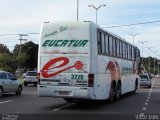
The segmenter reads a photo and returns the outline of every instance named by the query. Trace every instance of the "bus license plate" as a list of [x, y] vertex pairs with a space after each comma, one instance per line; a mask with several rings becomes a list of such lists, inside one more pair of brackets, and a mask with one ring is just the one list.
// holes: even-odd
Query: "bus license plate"
[[67, 91], [59, 91], [59, 95], [69, 95], [69, 92]]

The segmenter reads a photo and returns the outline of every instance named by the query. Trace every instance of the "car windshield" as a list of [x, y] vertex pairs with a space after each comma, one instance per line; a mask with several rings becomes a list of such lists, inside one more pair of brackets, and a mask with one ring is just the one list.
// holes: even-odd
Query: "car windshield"
[[35, 72], [27, 72], [26, 75], [29, 76], [37, 76], [37, 73]]
[[146, 75], [140, 75], [140, 78], [148, 79], [148, 76]]

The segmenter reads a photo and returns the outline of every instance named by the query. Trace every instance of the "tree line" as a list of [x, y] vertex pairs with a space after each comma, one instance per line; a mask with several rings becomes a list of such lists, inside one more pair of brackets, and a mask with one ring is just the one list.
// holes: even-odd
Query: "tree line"
[[28, 42], [27, 42], [23, 44], [21, 44], [21, 46], [17, 44], [14, 47], [13, 52], [10, 52], [8, 48], [6, 46], [4, 47], [0, 47], [0, 69], [6, 71], [8, 71], [14, 73], [17, 71], [15, 70], [19, 70], [23, 72], [24, 72], [28, 69], [33, 69], [37, 68], [38, 52], [38, 44], [36, 44], [31, 41], [30, 41]]
[[[150, 73], [155, 74], [159, 74], [160, 72], [160, 64], [159, 66], [160, 61], [160, 60], [159, 60], [156, 58], [154, 58], [150, 56], [151, 57], [143, 58], [143, 62], [145, 71], [149, 71], [147, 72], [151, 71], [150, 72]], [[142, 58], [141, 59], [142, 61]], [[150, 64], [150, 67], [149, 66]], [[149, 69], [150, 68], [150, 70]]]
[[[29, 69], [33, 69], [37, 68], [38, 56], [38, 44], [36, 44], [31, 41], [30, 41], [23, 44], [21, 44], [21, 46], [17, 44], [14, 46], [13, 53], [12, 51], [11, 53], [7, 47], [8, 46], [0, 47], [0, 69], [5, 71], [9, 71], [10, 72], [15, 73], [16, 70], [19, 69], [23, 72], [27, 71]], [[149, 60], [150, 62], [150, 73], [156, 74], [160, 73], [160, 68], [158, 68], [158, 62], [160, 62], [157, 58], [154, 58], [150, 56], [151, 57], [143, 58], [143, 63], [144, 69], [145, 71], [149, 71]], [[141, 60], [142, 62], [142, 58], [141, 56]]]

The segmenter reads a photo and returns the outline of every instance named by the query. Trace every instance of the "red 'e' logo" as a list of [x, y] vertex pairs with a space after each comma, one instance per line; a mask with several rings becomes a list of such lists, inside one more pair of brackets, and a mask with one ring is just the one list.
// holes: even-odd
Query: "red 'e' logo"
[[[48, 74], [48, 72], [50, 69], [59, 68], [64, 66], [68, 64], [69, 63], [69, 59], [65, 57], [59, 57], [51, 60], [46, 64], [45, 65], [42, 69], [42, 76], [46, 78], [52, 77], [57, 75], [58, 74], [74, 67], [78, 70], [81, 70], [83, 67], [83, 63], [80, 61], [76, 61], [74, 65], [72, 66], [68, 66], [70, 67], [65, 68], [54, 73]], [[52, 67], [51, 66], [58, 62], [61, 62], [62, 60], [62, 63], [60, 65]]]

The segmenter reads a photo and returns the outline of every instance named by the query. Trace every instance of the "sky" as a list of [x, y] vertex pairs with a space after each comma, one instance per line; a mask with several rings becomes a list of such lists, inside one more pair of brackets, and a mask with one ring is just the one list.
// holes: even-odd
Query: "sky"
[[[9, 34], [19, 34], [36, 33], [40, 33], [41, 24], [46, 21], [77, 21], [77, 0], [0, 0], [0, 35]], [[93, 5], [97, 7], [104, 4], [107, 6], [101, 7], [98, 11], [97, 20], [97, 24], [102, 27], [116, 26], [129, 24], [136, 23], [150, 22], [155, 21], [160, 21], [160, 0], [79, 0], [79, 18], [78, 16], [79, 21], [91, 21], [96, 22], [96, 13], [95, 9], [87, 6], [89, 5]], [[141, 51], [142, 56], [142, 45], [139, 41], [143, 42], [144, 41], [148, 41], [143, 44], [143, 57], [149, 57], [149, 50], [145, 47], [153, 47], [150, 52], [151, 57], [156, 57], [160, 59], [160, 22], [156, 23], [139, 25], [122, 27], [106, 28], [105, 29], [120, 36], [128, 41], [128, 42], [133, 43], [133, 37], [128, 34], [132, 34], [139, 33], [134, 38], [134, 43]], [[12, 35], [8, 36], [0, 36], [0, 43], [4, 44], [12, 51], [15, 45], [16, 44], [20, 44], [19, 37], [18, 35]], [[39, 34], [30, 34], [23, 38], [38, 44]], [[27, 41], [22, 41], [23, 43]], [[158, 51], [154, 52], [151, 51]]]

